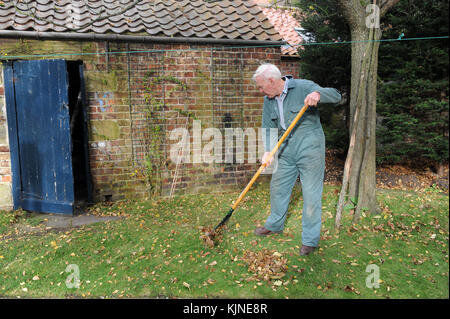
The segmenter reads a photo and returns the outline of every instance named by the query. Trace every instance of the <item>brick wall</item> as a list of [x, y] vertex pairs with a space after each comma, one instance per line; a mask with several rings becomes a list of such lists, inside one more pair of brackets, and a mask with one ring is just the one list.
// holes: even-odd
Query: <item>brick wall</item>
[[[69, 60], [83, 60], [88, 105], [90, 165], [94, 187], [94, 200], [99, 201], [152, 196], [149, 192], [149, 183], [146, 178], [147, 167], [146, 154], [158, 151], [159, 157], [162, 195], [169, 195], [178, 163], [169, 154], [178, 140], [169, 140], [174, 129], [183, 129], [188, 122], [190, 158], [199, 154], [210, 140], [199, 142], [192, 130], [195, 124], [201, 123], [202, 133], [209, 128], [218, 128], [223, 134], [226, 127], [258, 130], [261, 124], [262, 98], [251, 80], [251, 76], [259, 64], [268, 62], [280, 65], [279, 48], [246, 48], [229, 50], [220, 46], [193, 46], [185, 44], [152, 44], [45, 41], [22, 41], [1, 39], [2, 50], [10, 56], [26, 54], [73, 53], [71, 57], [63, 56]], [[259, 163], [248, 163], [249, 146], [246, 142], [243, 163], [179, 163], [175, 194], [208, 192], [215, 191], [221, 192], [242, 187], [256, 171]], [[5, 139], [0, 139], [0, 187], [4, 184], [10, 188], [11, 174], [9, 160], [9, 146]], [[0, 138], [6, 129], [3, 105], [0, 117]], [[0, 86], [0, 107], [4, 102], [2, 86]], [[257, 143], [260, 137], [256, 136], [248, 143]], [[158, 134], [158, 145], [150, 145]], [[154, 127], [159, 127], [157, 135]], [[85, 55], [76, 55], [79, 51]], [[259, 149], [258, 157], [263, 152]]]
[[9, 148], [9, 144], [7, 131], [6, 118], [6, 110], [4, 94], [3, 74], [1, 64], [0, 65], [0, 209], [10, 209], [12, 205], [11, 183], [12, 179], [11, 170]]
[[300, 78], [300, 61], [299, 57], [296, 57], [282, 56], [279, 63], [280, 69], [283, 75], [291, 75], [295, 78]]

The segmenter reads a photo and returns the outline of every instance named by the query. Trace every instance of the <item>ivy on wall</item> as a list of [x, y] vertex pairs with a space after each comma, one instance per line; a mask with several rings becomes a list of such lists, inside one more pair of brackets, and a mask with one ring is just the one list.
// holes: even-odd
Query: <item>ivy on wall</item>
[[[161, 195], [162, 189], [162, 174], [168, 165], [166, 153], [166, 126], [167, 122], [166, 113], [166, 99], [168, 99], [178, 92], [187, 92], [187, 86], [185, 82], [173, 76], [165, 75], [154, 77], [152, 72], [148, 72], [144, 77], [144, 88], [145, 110], [146, 130], [145, 151], [143, 165], [135, 170], [135, 174], [143, 178], [146, 184], [149, 196], [157, 196]], [[185, 109], [183, 110], [177, 110], [179, 114], [189, 118], [193, 117], [192, 113]]]

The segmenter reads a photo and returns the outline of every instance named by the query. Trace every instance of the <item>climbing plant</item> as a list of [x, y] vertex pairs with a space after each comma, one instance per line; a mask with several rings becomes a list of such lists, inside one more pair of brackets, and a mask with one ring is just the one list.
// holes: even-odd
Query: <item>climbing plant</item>
[[[155, 77], [152, 72], [148, 72], [144, 77], [144, 90], [146, 131], [144, 144], [145, 150], [143, 164], [138, 171], [145, 181], [148, 191], [149, 196], [157, 196], [161, 194], [162, 188], [162, 173], [167, 164], [165, 147], [166, 145], [166, 126], [165, 101], [179, 91], [184, 92], [188, 91], [185, 82], [173, 76], [165, 75]], [[185, 110], [178, 110], [179, 114], [189, 117], [193, 114]]]

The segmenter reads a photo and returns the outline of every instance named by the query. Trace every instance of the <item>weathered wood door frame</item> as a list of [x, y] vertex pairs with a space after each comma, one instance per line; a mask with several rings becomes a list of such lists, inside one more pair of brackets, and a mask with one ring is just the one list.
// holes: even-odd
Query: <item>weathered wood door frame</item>
[[[4, 63], [4, 80], [8, 130], [10, 145], [14, 209], [22, 208], [26, 210], [42, 212], [66, 214], [73, 214], [75, 202], [73, 169], [72, 164], [72, 151], [73, 147], [70, 128], [69, 99], [68, 95], [69, 81], [67, 62], [63, 60], [32, 60], [30, 61], [10, 61]], [[79, 64], [80, 87], [83, 103], [83, 121], [81, 129], [85, 130], [85, 151], [84, 158], [86, 162], [87, 200], [92, 202], [92, 188], [89, 168], [87, 148], [87, 130], [82, 63]], [[49, 140], [40, 140], [39, 134], [34, 134], [39, 125], [31, 122], [25, 109], [36, 116], [36, 108], [48, 112], [49, 121], [45, 116], [41, 117], [42, 133]], [[40, 82], [35, 82], [33, 86], [22, 81], [28, 77], [35, 77], [35, 70]], [[34, 131], [25, 133], [27, 123], [22, 122], [26, 122], [33, 127]], [[33, 100], [35, 92], [39, 94], [38, 101]], [[47, 142], [51, 144], [51, 152], [49, 152]], [[45, 129], [53, 129], [54, 134], [49, 132]], [[20, 75], [22, 69], [24, 73]]]

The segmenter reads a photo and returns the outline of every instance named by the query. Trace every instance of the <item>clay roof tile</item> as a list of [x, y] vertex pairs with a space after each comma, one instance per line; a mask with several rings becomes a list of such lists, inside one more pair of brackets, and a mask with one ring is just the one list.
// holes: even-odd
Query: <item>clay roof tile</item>
[[11, 1], [3, 1], [4, 5], [0, 9], [0, 30], [71, 32], [111, 33], [126, 34], [145, 31], [148, 35], [198, 37], [240, 39], [271, 40], [282, 40], [259, 6], [252, 1], [240, 0], [227, 0], [208, 2], [201, 0], [142, 0], [126, 12], [122, 11], [136, 0], [54, 0], [23, 0], [19, 2]]

